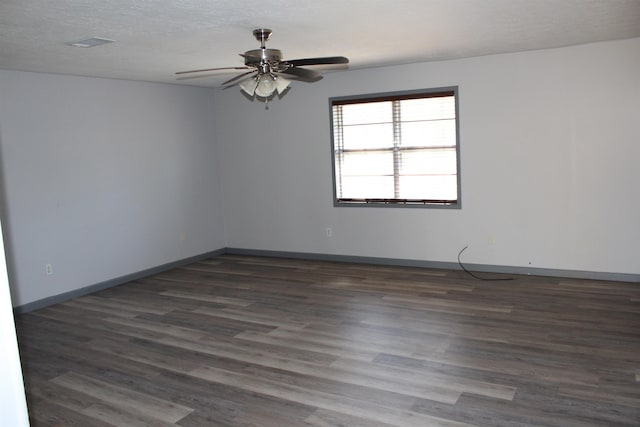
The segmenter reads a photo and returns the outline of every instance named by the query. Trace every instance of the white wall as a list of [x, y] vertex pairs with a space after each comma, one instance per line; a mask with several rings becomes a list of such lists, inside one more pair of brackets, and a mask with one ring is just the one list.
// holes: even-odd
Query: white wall
[[[0, 71], [0, 148], [5, 228], [14, 306], [21, 305], [225, 247], [213, 121], [214, 90], [148, 83], [7, 71]], [[45, 275], [45, 264], [53, 264], [53, 275]]]
[[20, 427], [25, 427], [29, 425], [22, 373], [16, 337], [15, 327], [7, 273], [1, 227], [0, 228], [0, 349], [0, 379], [0, 419], [5, 426]]
[[[640, 38], [566, 48], [328, 74], [325, 79], [315, 84], [294, 83], [290, 92], [265, 110], [263, 104], [251, 103], [234, 90], [220, 92], [215, 103], [220, 157], [228, 246], [239, 248], [455, 262], [459, 249], [470, 244], [464, 261], [481, 264], [631, 274], [640, 274], [637, 245], [640, 240], [640, 168], [637, 163], [640, 156]], [[462, 174], [462, 210], [336, 207], [332, 206], [330, 137], [328, 97], [459, 85]], [[333, 227], [333, 238], [325, 237], [326, 226]]]

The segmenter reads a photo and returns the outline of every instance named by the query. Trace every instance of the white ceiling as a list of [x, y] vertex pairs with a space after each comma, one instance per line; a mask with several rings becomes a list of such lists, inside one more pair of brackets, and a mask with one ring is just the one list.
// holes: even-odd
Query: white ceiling
[[[274, 31], [267, 46], [282, 50], [285, 59], [340, 55], [349, 57], [351, 69], [567, 46], [598, 41], [640, 37], [640, 0], [261, 0], [1, 0], [0, 5], [0, 69], [9, 69], [208, 86], [216, 86], [234, 74], [218, 73], [199, 79], [176, 80], [174, 73], [181, 70], [218, 67], [243, 66], [243, 59], [237, 54], [260, 46], [252, 35], [252, 29], [264, 27]], [[87, 49], [71, 47], [65, 44], [91, 37], [114, 39], [115, 43]]]

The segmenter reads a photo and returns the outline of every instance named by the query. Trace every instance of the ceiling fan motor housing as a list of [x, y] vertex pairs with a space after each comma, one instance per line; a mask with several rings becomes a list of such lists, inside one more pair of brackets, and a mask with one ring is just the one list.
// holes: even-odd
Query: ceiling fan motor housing
[[282, 58], [282, 54], [280, 50], [276, 49], [268, 49], [257, 49], [248, 51], [243, 55], [245, 60], [245, 65], [254, 67], [258, 66], [265, 61], [271, 63], [276, 63], [281, 62]]
[[289, 68], [288, 66], [283, 66], [282, 55], [281, 51], [277, 49], [267, 49], [265, 45], [272, 32], [270, 29], [257, 29], [252, 32], [254, 36], [261, 44], [260, 49], [248, 50], [243, 56], [245, 60], [245, 66], [254, 67], [259, 70], [259, 74], [264, 74], [274, 72], [282, 72]]

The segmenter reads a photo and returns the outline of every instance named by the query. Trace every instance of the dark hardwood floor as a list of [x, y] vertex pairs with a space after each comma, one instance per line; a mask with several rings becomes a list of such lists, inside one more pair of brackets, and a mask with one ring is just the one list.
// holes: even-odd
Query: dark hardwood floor
[[640, 284], [520, 276], [510, 281], [479, 281], [462, 272], [225, 255], [16, 317], [31, 422], [33, 426], [337, 426], [360, 427], [405, 426], [640, 426]]

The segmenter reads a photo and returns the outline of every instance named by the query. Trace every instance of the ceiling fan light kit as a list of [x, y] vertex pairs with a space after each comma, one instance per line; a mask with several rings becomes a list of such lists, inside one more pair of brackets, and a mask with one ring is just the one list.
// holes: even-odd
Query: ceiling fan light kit
[[263, 74], [241, 81], [238, 85], [242, 91], [251, 96], [255, 96], [266, 99], [270, 98], [277, 92], [278, 95], [282, 95], [290, 85], [291, 81], [283, 77], [270, 74]]
[[301, 67], [303, 66], [348, 64], [348, 58], [339, 56], [335, 57], [308, 58], [292, 60], [283, 60], [281, 51], [277, 49], [266, 49], [266, 42], [272, 33], [271, 29], [255, 29], [252, 34], [260, 42], [261, 48], [250, 50], [241, 55], [244, 59], [245, 67], [229, 67], [193, 70], [177, 72], [176, 75], [234, 69], [235, 70], [249, 70], [222, 83], [223, 89], [238, 85], [242, 91], [253, 98], [266, 103], [277, 94], [281, 96], [289, 87], [292, 79], [310, 83], [322, 79], [322, 75], [317, 71]]

